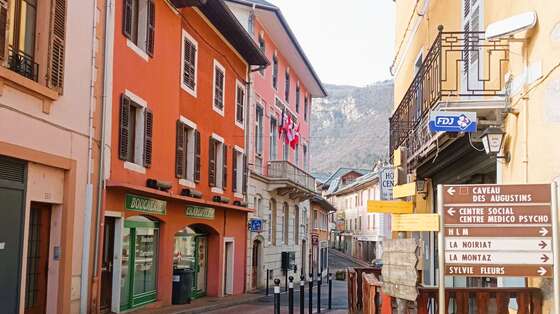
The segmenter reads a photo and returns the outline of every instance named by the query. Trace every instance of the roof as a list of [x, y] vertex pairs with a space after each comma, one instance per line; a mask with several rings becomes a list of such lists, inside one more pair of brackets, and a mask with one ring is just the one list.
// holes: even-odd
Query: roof
[[[266, 66], [271, 64], [262, 51], [253, 40], [251, 36], [240, 23], [223, 0], [213, 0], [211, 1], [207, 1], [197, 7], [212, 24], [243, 58], [249, 65], [253, 65]], [[177, 7], [182, 7], [182, 2], [175, 0]]]
[[318, 196], [314, 196], [309, 200], [313, 203], [315, 203], [321, 206], [321, 207], [329, 212], [336, 212], [336, 208], [326, 200], [323, 198]]
[[[268, 16], [267, 14], [258, 14], [260, 10], [267, 12], [273, 12], [277, 20], [281, 25], [290, 40], [290, 41], [297, 51], [297, 53], [303, 62], [313, 78], [314, 83], [312, 85], [308, 84], [305, 84], [308, 90], [313, 97], [327, 97], [327, 92], [320, 79], [306, 55], [303, 49], [299, 43], [296, 37], [282, 13], [280, 8], [265, 0], [225, 0], [227, 1], [255, 8], [258, 16], [266, 20]], [[276, 43], [279, 45], [278, 49], [282, 49], [282, 44]], [[289, 59], [290, 54], [283, 54]]]
[[378, 171], [372, 172], [374, 171], [372, 171], [356, 179], [355, 181], [348, 185], [335, 192], [334, 194], [337, 195], [348, 193], [353, 191], [357, 188], [361, 186], [370, 182], [372, 182], [377, 179], [379, 179], [379, 176], [380, 172]]
[[340, 167], [327, 179], [323, 182], [324, 187], [325, 186], [330, 186], [332, 181], [336, 179], [338, 179], [342, 176], [350, 172], [354, 171], [363, 175], [364, 175], [370, 172], [372, 170], [366, 169], [354, 168], [344, 167]]

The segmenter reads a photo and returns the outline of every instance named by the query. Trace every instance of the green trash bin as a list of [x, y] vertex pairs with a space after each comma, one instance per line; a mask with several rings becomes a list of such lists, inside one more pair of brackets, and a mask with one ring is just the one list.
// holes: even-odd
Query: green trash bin
[[188, 269], [174, 269], [173, 274], [172, 304], [190, 304], [192, 297], [192, 292], [194, 275], [194, 271], [192, 269]]

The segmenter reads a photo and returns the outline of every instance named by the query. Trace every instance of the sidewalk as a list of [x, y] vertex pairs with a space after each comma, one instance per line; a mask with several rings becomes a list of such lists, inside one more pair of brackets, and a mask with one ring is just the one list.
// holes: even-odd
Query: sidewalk
[[242, 295], [221, 297], [205, 297], [191, 301], [191, 304], [166, 306], [158, 308], [150, 306], [134, 311], [134, 314], [188, 314], [205, 313], [216, 310], [256, 301], [264, 297], [262, 294], [253, 294], [250, 293]]

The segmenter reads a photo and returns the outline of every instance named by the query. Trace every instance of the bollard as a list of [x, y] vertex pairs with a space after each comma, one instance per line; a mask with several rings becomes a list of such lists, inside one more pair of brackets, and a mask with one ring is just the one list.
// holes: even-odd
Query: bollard
[[313, 275], [311, 272], [309, 275], [309, 312], [307, 313], [311, 314], [313, 311], [312, 312], [313, 306], [312, 300], [313, 286]]
[[267, 269], [266, 272], [266, 296], [270, 295], [269, 294], [269, 277], [270, 279], [269, 273], [269, 269]]
[[274, 282], [275, 286], [274, 287], [274, 313], [276, 314], [280, 314], [280, 281], [279, 279], [275, 279]]
[[332, 274], [330, 273], [328, 273], [328, 308], [329, 310], [332, 309]]
[[294, 291], [293, 280], [294, 280], [293, 276], [289, 276], [288, 290], [289, 306], [289, 314], [293, 314], [294, 312]]
[[300, 310], [300, 314], [304, 314], [305, 306], [305, 302], [304, 298], [305, 294], [304, 289], [305, 291], [305, 277], [302, 273], [302, 275], [300, 275], [300, 304], [299, 308]]
[[317, 291], [318, 295], [317, 296], [317, 313], [320, 313], [321, 311], [321, 291], [322, 277], [319, 273], [318, 280]]

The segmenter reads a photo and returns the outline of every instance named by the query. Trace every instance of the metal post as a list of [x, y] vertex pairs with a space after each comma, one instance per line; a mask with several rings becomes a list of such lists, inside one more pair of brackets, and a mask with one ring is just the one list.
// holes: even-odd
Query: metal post
[[313, 273], [310, 273], [309, 276], [309, 312], [307, 313], [311, 314], [313, 311], [312, 312], [313, 306], [312, 300], [313, 288]]
[[332, 275], [329, 271], [328, 276], [328, 309], [331, 310], [332, 308]]
[[267, 269], [266, 272], [266, 296], [270, 295], [269, 294], [269, 277], [270, 279], [269, 271], [271, 270]]
[[276, 314], [280, 314], [280, 281], [279, 279], [275, 279], [274, 282], [275, 283], [274, 290], [274, 313]]
[[305, 306], [305, 299], [304, 301], [305, 293], [305, 277], [302, 273], [302, 275], [300, 275], [300, 305], [299, 303], [300, 314], [304, 314]]
[[446, 314], [447, 310], [445, 307], [445, 266], [444, 251], [445, 247], [444, 238], [444, 221], [443, 198], [443, 186], [438, 184], [437, 189], [437, 210], [439, 215], [440, 223], [440, 229], [438, 235], [438, 263], [439, 267], [438, 290], [438, 314]]
[[288, 270], [286, 270], [285, 273], [285, 292], [289, 291], [288, 290]]
[[318, 292], [317, 299], [317, 313], [320, 313], [321, 311], [321, 291], [322, 277], [320, 273], [318, 277], [317, 294]]
[[293, 314], [294, 312], [294, 291], [293, 280], [294, 280], [293, 276], [289, 276], [288, 299], [289, 297], [289, 314]]
[[551, 191], [552, 192], [551, 197], [552, 225], [553, 233], [552, 231], [553, 245], [553, 281], [554, 301], [555, 313], [560, 313], [560, 245], [559, 214], [558, 215], [560, 196], [560, 177], [554, 180], [552, 184]]

